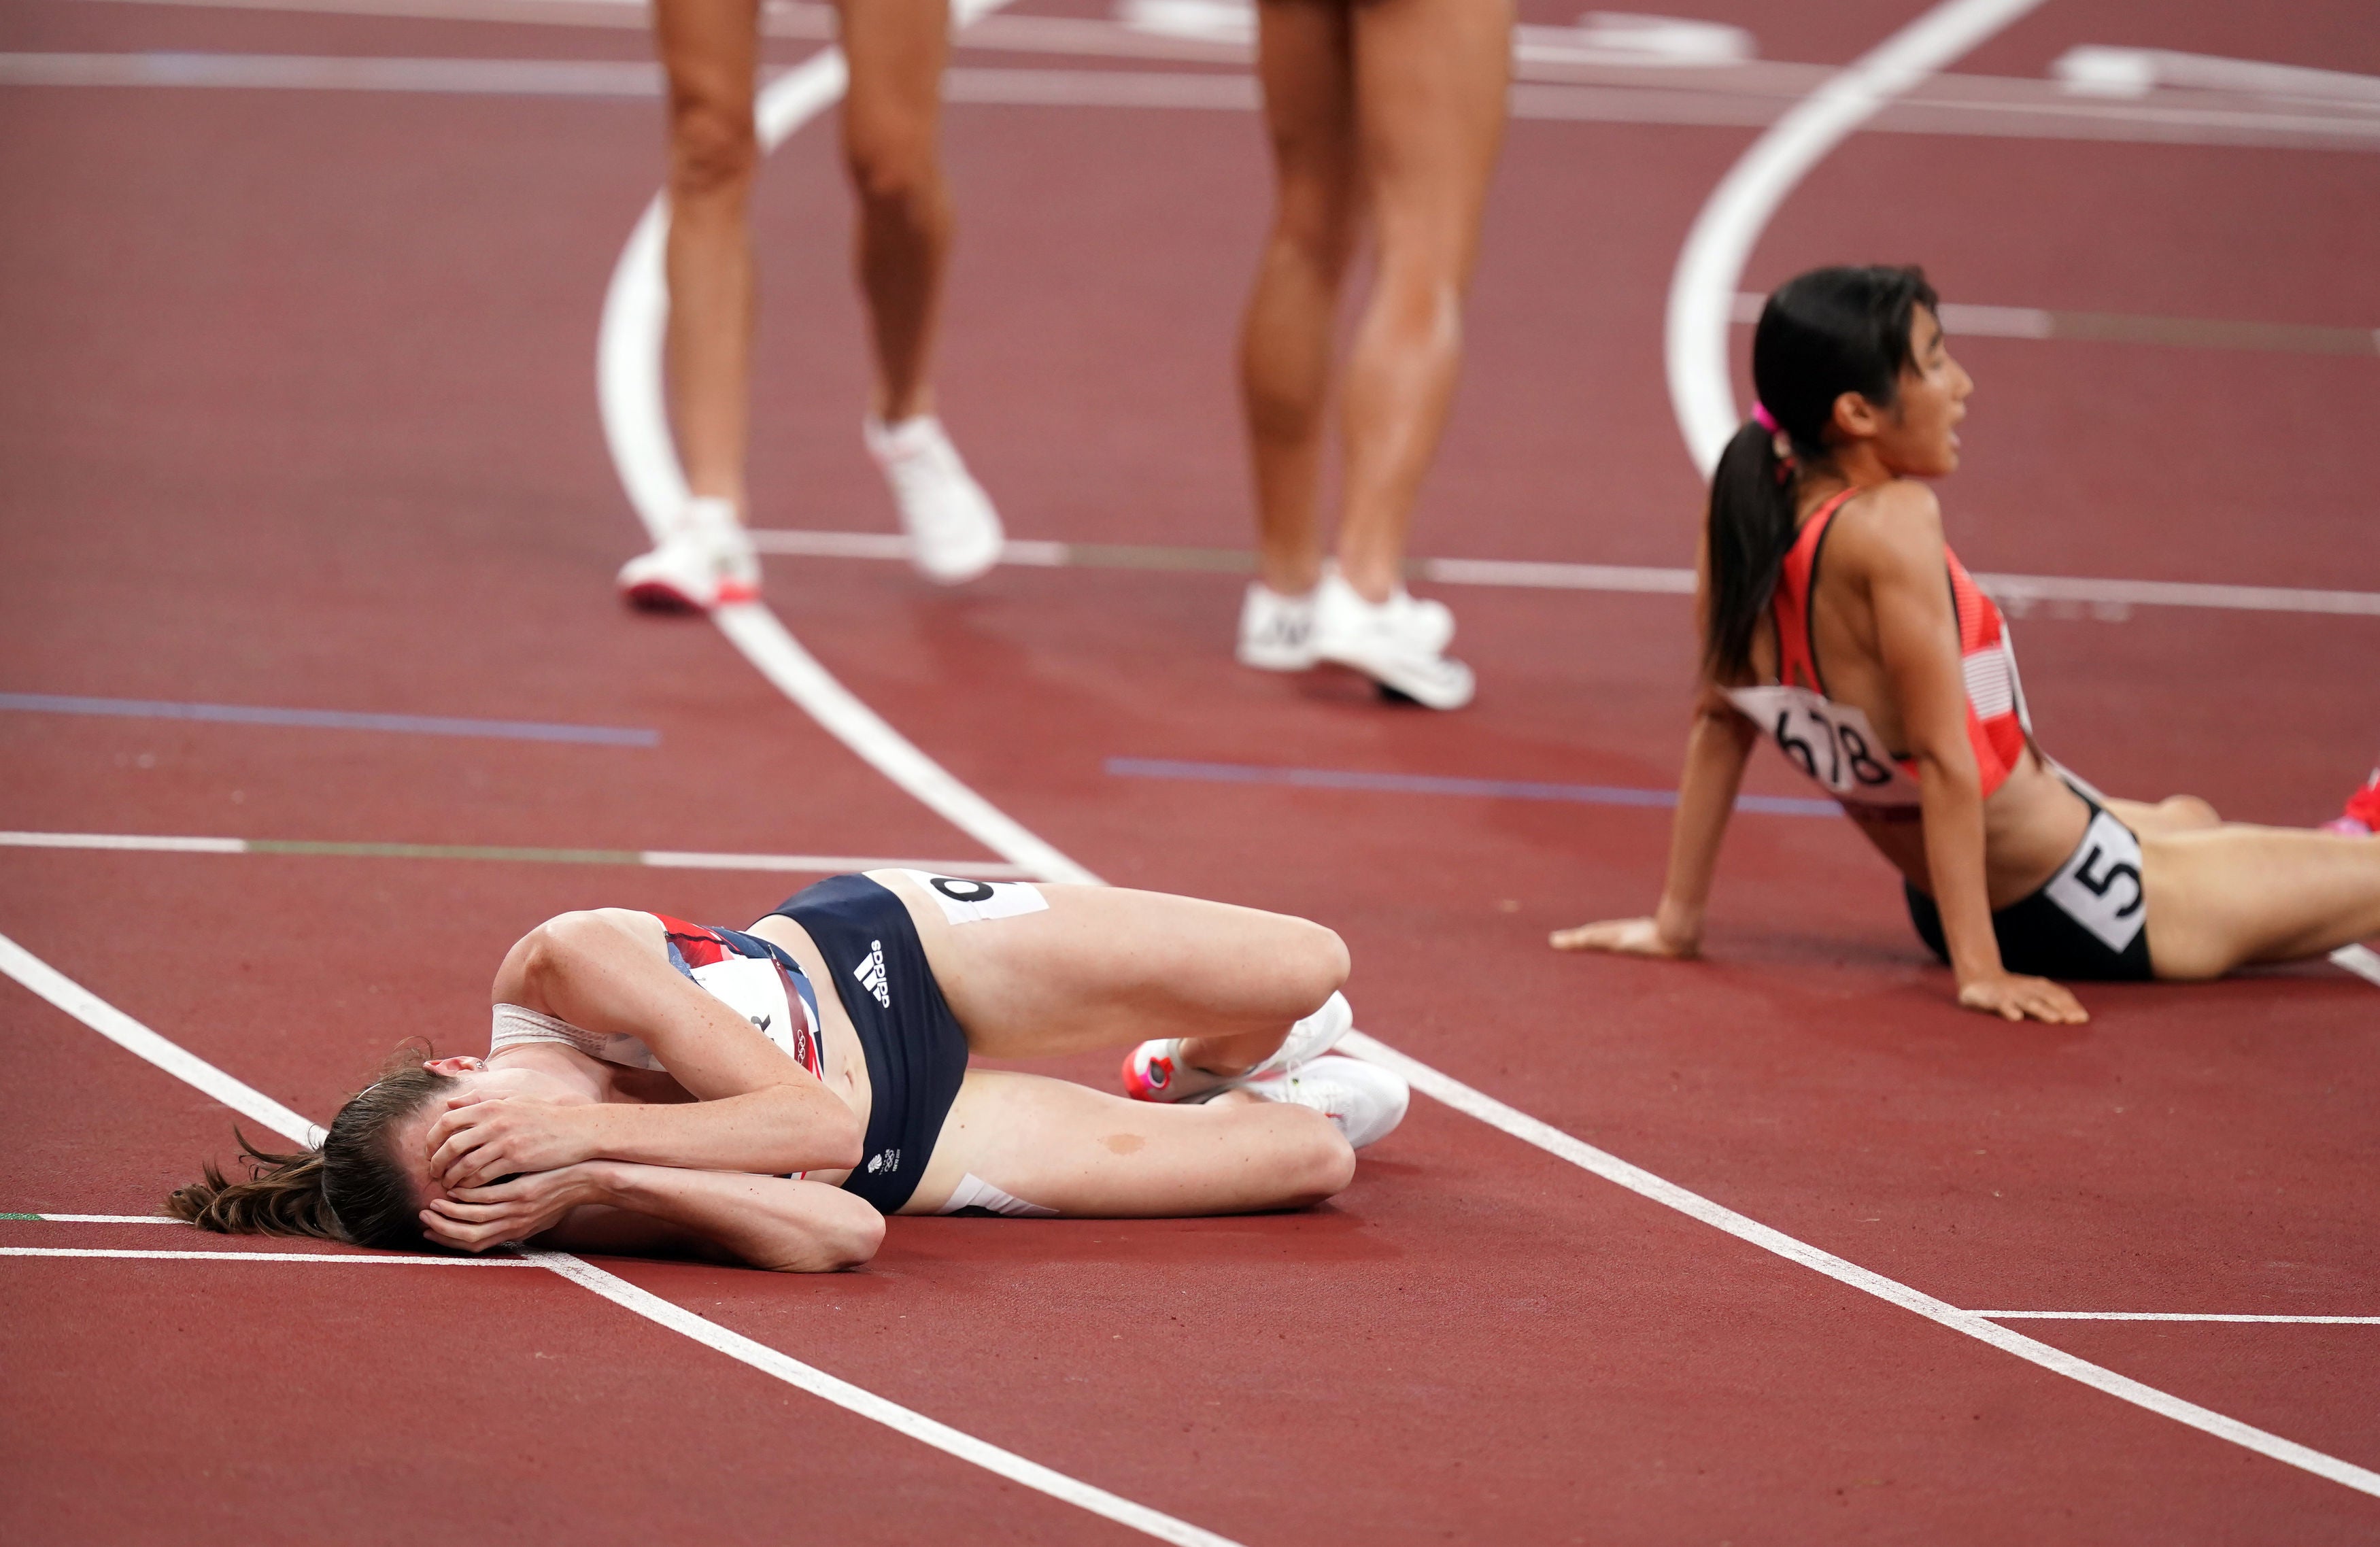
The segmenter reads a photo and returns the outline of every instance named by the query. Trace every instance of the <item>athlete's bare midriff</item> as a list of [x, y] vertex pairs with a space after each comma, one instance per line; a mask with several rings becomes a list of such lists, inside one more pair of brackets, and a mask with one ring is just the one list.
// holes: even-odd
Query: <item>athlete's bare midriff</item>
[[[2035, 749], [2030, 747], [1984, 804], [1986, 888], [1993, 909], [2008, 907], [2042, 887], [2070, 858], [2090, 821], [2089, 807]], [[1877, 648], [1874, 608], [1859, 586], [1822, 561], [1817, 566], [1809, 603], [1813, 652], [1828, 698], [1863, 712], [1896, 758], [1907, 745], [1904, 723]], [[1913, 810], [1846, 806], [1846, 812], [1876, 849], [1917, 889], [1932, 894], [1921, 822]], [[1758, 681], [1775, 681], [1779, 671], [1779, 652], [1773, 627], [1755, 633], [1752, 656]], [[1839, 524], [1852, 514], [1856, 500], [1835, 518]], [[1805, 521], [1822, 502], [1812, 501], [1803, 512]]]

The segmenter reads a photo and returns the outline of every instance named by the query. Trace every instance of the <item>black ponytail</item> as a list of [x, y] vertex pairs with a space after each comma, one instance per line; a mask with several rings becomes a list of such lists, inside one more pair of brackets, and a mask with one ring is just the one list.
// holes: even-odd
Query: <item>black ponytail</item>
[[1912, 367], [1911, 328], [1916, 307], [1938, 310], [1937, 294], [1917, 266], [1826, 267], [1797, 276], [1769, 295], [1755, 329], [1752, 364], [1759, 403], [1776, 427], [1748, 420], [1727, 445], [1713, 475], [1706, 527], [1710, 604], [1705, 621], [1705, 666], [1712, 680], [1727, 684], [1750, 676], [1752, 642], [1771, 602], [1784, 558], [1795, 541], [1799, 475], [1831, 457], [1829, 433], [1836, 400], [1855, 392], [1881, 408], [1896, 401], [1900, 374]]

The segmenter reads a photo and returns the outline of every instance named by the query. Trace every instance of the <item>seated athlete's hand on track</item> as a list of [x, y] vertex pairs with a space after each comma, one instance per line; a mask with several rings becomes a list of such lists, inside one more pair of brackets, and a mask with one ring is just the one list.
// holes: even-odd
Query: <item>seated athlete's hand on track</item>
[[595, 1164], [580, 1163], [514, 1176], [494, 1186], [452, 1189], [418, 1215], [426, 1235], [435, 1243], [477, 1253], [510, 1242], [525, 1240], [556, 1225], [574, 1207], [603, 1200], [605, 1195]]
[[1549, 943], [1555, 949], [1568, 951], [1594, 951], [1675, 959], [1690, 959], [1698, 954], [1698, 941], [1680, 940], [1664, 933], [1658, 920], [1650, 917], [1592, 923], [1551, 932]]
[[426, 1135], [430, 1151], [429, 1174], [448, 1190], [483, 1186], [513, 1174], [549, 1171], [594, 1157], [578, 1120], [585, 1108], [513, 1097], [487, 1097], [468, 1093], [451, 1098]]
[[1993, 978], [1979, 979], [1960, 985], [1957, 1002], [1963, 1007], [1997, 1015], [2008, 1021], [2036, 1020], [2050, 1024], [2077, 1025], [2088, 1022], [2089, 1015], [2070, 991], [2051, 980], [2003, 972]]

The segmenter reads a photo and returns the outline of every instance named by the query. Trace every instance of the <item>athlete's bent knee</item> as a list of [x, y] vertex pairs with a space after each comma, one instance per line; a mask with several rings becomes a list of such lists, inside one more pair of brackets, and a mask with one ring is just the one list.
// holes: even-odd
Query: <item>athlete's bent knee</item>
[[940, 186], [940, 170], [931, 136], [922, 133], [904, 132], [854, 136], [845, 145], [846, 171], [860, 201], [876, 209], [906, 212], [930, 205]]
[[1294, 998], [1304, 1008], [1298, 1013], [1306, 1014], [1318, 1008], [1344, 985], [1353, 967], [1350, 954], [1342, 939], [1332, 929], [1301, 920], [1299, 936], [1291, 965], [1293, 977]]
[[2180, 826], [2194, 828], [2219, 826], [2223, 822], [2217, 810], [2204, 798], [2188, 795], [2175, 795], [2168, 798], [2160, 803], [2159, 810], [2170, 821]]
[[697, 102], [679, 107], [673, 116], [671, 141], [671, 194], [680, 205], [747, 189], [759, 161], [757, 138], [750, 116]]

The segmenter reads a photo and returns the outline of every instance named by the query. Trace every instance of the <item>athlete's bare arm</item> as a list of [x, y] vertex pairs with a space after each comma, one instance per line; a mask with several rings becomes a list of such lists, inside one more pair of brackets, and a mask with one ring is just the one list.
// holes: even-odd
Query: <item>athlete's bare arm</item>
[[449, 1188], [475, 1187], [513, 1173], [548, 1170], [598, 1158], [690, 1168], [775, 1174], [848, 1168], [860, 1158], [861, 1125], [845, 1103], [731, 1009], [669, 965], [663, 926], [650, 915], [618, 908], [564, 914], [531, 932], [510, 952], [492, 986], [495, 1000], [551, 1015], [590, 1031], [639, 1037], [697, 1101], [691, 1103], [561, 1105], [520, 1099], [458, 1097], [430, 1130], [431, 1174]]
[[1725, 832], [1757, 732], [1714, 685], [1704, 685], [1688, 739], [1664, 887], [1657, 913], [1653, 917], [1608, 920], [1554, 932], [1549, 944], [1560, 950], [1598, 950], [1687, 959], [1698, 955], [1706, 907]]
[[2077, 1025], [2089, 1017], [2071, 993], [2046, 980], [2009, 973], [2003, 966], [1992, 920], [1987, 883], [1981, 774], [1967, 730], [1968, 703], [1958, 646], [1960, 627], [1943, 569], [1945, 543], [1937, 502], [1929, 488], [1903, 478], [1874, 489], [1843, 509], [1831, 533], [1830, 556], [1855, 593], [1864, 589], [1872, 610], [1877, 658], [1900, 716], [1910, 756], [1917, 764], [1928, 888], [1939, 910], [1961, 1005], [2009, 1018]]
[[819, 1182], [597, 1160], [518, 1177], [499, 1186], [460, 1189], [432, 1201], [422, 1216], [426, 1231], [439, 1243], [475, 1252], [534, 1237], [542, 1248], [624, 1254], [708, 1257], [783, 1272], [823, 1272], [860, 1265], [871, 1258], [883, 1237], [882, 1217], [858, 1196]]

